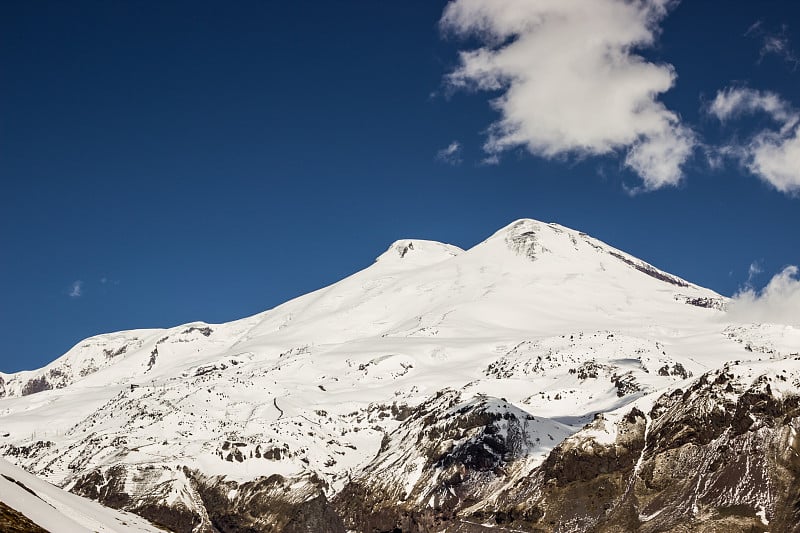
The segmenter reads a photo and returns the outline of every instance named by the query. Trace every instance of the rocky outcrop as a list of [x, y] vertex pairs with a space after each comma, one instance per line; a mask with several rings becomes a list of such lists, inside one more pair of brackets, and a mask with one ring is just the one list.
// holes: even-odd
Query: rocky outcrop
[[[410, 421], [387, 439], [386, 446], [365, 471], [333, 499], [349, 530], [370, 532], [399, 530], [405, 532], [474, 532], [491, 530], [601, 532], [639, 531], [644, 533], [674, 531], [701, 532], [800, 531], [800, 397], [774, 387], [790, 378], [776, 374], [754, 375], [755, 368], [726, 369], [701, 376], [689, 388], [664, 394], [645, 412], [637, 407], [596, 420], [555, 447], [541, 464], [531, 469], [530, 444], [520, 431], [509, 430], [521, 421], [511, 410], [499, 415], [479, 403], [454, 409], [448, 404], [438, 406], [458, 415], [433, 421], [429, 411], [434, 405], [422, 406]], [[397, 456], [395, 439], [403, 439], [419, 450], [418, 457]], [[413, 477], [416, 464], [423, 464], [419, 476]], [[414, 427], [417, 439], [407, 430]]]
[[540, 224], [533, 221], [522, 220], [512, 225], [508, 228], [505, 240], [508, 247], [511, 251], [532, 261], [536, 260], [537, 256], [546, 250], [539, 241], [537, 234], [540, 230]]
[[171, 476], [169, 481], [161, 481], [162, 471], [151, 466], [140, 469], [130, 466], [118, 465], [105, 470], [97, 469], [77, 478], [70, 488], [71, 492], [97, 501], [109, 507], [135, 513], [158, 525], [176, 533], [196, 533], [200, 531], [212, 531], [210, 521], [201, 506], [195, 504], [199, 499], [194, 489], [184, 475]]
[[333, 533], [345, 533], [342, 521], [329, 504], [324, 491], [324, 482], [315, 475], [291, 479], [277, 474], [242, 484], [220, 478], [209, 478], [194, 472], [193, 478], [203, 504], [214, 527], [221, 533], [237, 533], [243, 531], [256, 531], [268, 533], [310, 533], [322, 531]]
[[[540, 509], [542, 516], [532, 527], [561, 531], [764, 531], [800, 531], [798, 479], [799, 469], [797, 432], [800, 422], [797, 397], [771, 394], [768, 376], [761, 376], [743, 390], [741, 381], [723, 371], [703, 376], [686, 391], [676, 390], [659, 398], [648, 414], [633, 409], [616, 424], [618, 433], [613, 443], [602, 445], [590, 437], [594, 428], [590, 427], [568, 439], [553, 451], [540, 470], [538, 485], [507, 493], [508, 500]], [[524, 503], [534, 494], [533, 505]]]
[[121, 465], [104, 471], [96, 470], [79, 478], [71, 488], [72, 492], [98, 501], [110, 507], [135, 513], [174, 533], [227, 533], [250, 532], [277, 533], [313, 533], [317, 532], [344, 533], [342, 521], [329, 504], [325, 495], [325, 482], [313, 475], [296, 478], [286, 478], [277, 474], [245, 483], [239, 483], [219, 477], [209, 477], [187, 468], [164, 477], [164, 470], [150, 466], [139, 470]]
[[33, 394], [47, 390], [51, 390], [53, 387], [44, 375], [36, 378], [30, 379], [23, 387], [21, 394], [23, 396]]
[[446, 389], [417, 408], [396, 431], [386, 437], [376, 458], [332, 500], [348, 529], [359, 531], [387, 531], [420, 532], [449, 530], [467, 531], [476, 515], [482, 515], [484, 511], [470, 512], [471, 508], [481, 509], [504, 486], [526, 477], [542, 452], [564, 437], [568, 429], [554, 421], [535, 417], [497, 398], [479, 397], [464, 401], [458, 392]]
[[703, 308], [712, 309], [723, 311], [727, 310], [727, 305], [725, 299], [721, 297], [691, 297], [679, 294], [675, 295], [675, 300], [684, 302], [685, 304]]
[[681, 279], [661, 271], [649, 264], [639, 260], [635, 260], [620, 253], [609, 251], [609, 254], [642, 273], [647, 275], [655, 279], [680, 287], [689, 287], [688, 283]]

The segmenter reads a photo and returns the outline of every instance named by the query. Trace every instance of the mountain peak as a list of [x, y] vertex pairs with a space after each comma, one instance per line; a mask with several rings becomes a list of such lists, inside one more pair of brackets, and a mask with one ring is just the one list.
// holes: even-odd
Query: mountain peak
[[588, 237], [585, 233], [566, 227], [556, 223], [550, 223], [528, 218], [523, 218], [514, 221], [497, 231], [484, 242], [504, 239], [512, 248], [521, 246], [525, 243], [539, 242], [546, 248], [543, 243], [561, 239], [568, 239], [574, 242], [579, 236]]
[[515, 235], [523, 233], [539, 231], [546, 223], [534, 219], [526, 218], [522, 218], [514, 221], [499, 229], [486, 240], [491, 240], [499, 238], [505, 238], [511, 235]]
[[461, 248], [440, 242], [420, 239], [401, 239], [392, 243], [386, 251], [375, 259], [377, 263], [384, 264], [412, 266], [428, 266], [449, 259], [464, 252]]
[[525, 218], [514, 221], [496, 232], [482, 244], [503, 242], [509, 250], [532, 261], [536, 261], [545, 257], [550, 261], [562, 264], [566, 269], [595, 268], [599, 265], [605, 272], [607, 263], [622, 263], [627, 268], [633, 269], [652, 278], [684, 289], [690, 286], [688, 282], [678, 277], [663, 271], [642, 260], [605, 243], [585, 233], [554, 223], [547, 223], [532, 219]]
[[[152, 516], [192, 520], [196, 531], [207, 531], [232, 516], [245, 527], [265, 528], [264, 516], [285, 531], [283, 521], [296, 516], [329, 517], [341, 527], [318, 521], [313, 530], [344, 532], [343, 522], [357, 532], [366, 513], [427, 510], [475, 501], [494, 516], [499, 490], [519, 490], [522, 503], [557, 486], [539, 481], [560, 478], [595, 497], [596, 485], [581, 485], [585, 467], [593, 479], [621, 449], [627, 454], [615, 463], [617, 479], [634, 480], [640, 472], [652, 472], [651, 442], [671, 454], [689, 409], [698, 408], [692, 435], [706, 435], [705, 398], [728, 410], [717, 425], [723, 439], [740, 438], [728, 428], [776, 427], [776, 417], [754, 418], [727, 400], [739, 395], [749, 402], [796, 388], [800, 362], [788, 376], [781, 372], [796, 356], [798, 335], [784, 328], [726, 327], [725, 300], [714, 292], [690, 284], [577, 230], [531, 219], [519, 219], [467, 251], [439, 242], [409, 238], [393, 242], [374, 264], [335, 283], [248, 318], [221, 324], [192, 323], [161, 330], [138, 330], [89, 338], [43, 369], [0, 377], [0, 453], [50, 481], [77, 493]], [[390, 516], [390, 522], [371, 522], [377, 531], [407, 526]], [[769, 364], [776, 368], [754, 388], [751, 383]], [[788, 433], [781, 429], [767, 445], [777, 449]], [[621, 498], [645, 485], [623, 482]], [[726, 476], [738, 483], [740, 469], [753, 465], [739, 465]], [[721, 372], [711, 379], [699, 377], [715, 367]], [[559, 510], [563, 498], [543, 503]], [[682, 455], [663, 458], [679, 466]], [[748, 436], [735, 446], [750, 446]]]

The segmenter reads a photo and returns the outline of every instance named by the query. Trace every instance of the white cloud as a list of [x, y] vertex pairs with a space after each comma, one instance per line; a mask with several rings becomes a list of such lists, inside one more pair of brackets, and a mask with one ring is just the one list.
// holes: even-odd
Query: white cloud
[[72, 298], [78, 298], [82, 296], [82, 292], [83, 282], [79, 280], [77, 280], [72, 283], [68, 295]]
[[732, 299], [728, 307], [728, 315], [735, 320], [760, 323], [768, 322], [792, 325], [800, 325], [800, 279], [797, 275], [800, 271], [797, 266], [788, 266], [781, 272], [773, 277], [766, 287], [760, 291], [748, 288], [736, 294]]
[[459, 164], [462, 162], [461, 155], [461, 146], [458, 141], [454, 141], [446, 147], [438, 151], [435, 158], [440, 161], [454, 166]]
[[659, 31], [658, 25], [674, 2], [670, 0], [453, 0], [446, 8], [440, 23], [443, 29], [456, 35], [477, 37], [483, 46], [474, 50], [460, 51], [460, 65], [445, 78], [449, 89], [500, 91], [491, 103], [501, 116], [490, 128], [484, 148], [490, 156], [521, 146], [536, 155], [547, 158], [570, 156], [584, 157], [628, 151], [624, 163], [642, 178], [644, 189], [651, 190], [678, 184], [682, 178], [682, 167], [696, 146], [695, 133], [682, 124], [677, 114], [666, 108], [656, 97], [674, 86], [676, 75], [672, 65], [650, 63], [633, 51], [653, 45]]
[[790, 46], [788, 38], [784, 35], [768, 35], [764, 38], [761, 52], [762, 56], [769, 54], [775, 54], [796, 67], [798, 60]]
[[782, 26], [780, 32], [774, 32], [766, 30], [762, 21], [757, 21], [748, 29], [745, 35], [755, 36], [761, 40], [761, 45], [759, 63], [763, 60], [766, 55], [775, 55], [792, 65], [793, 69], [797, 68], [800, 61], [792, 48], [790, 41], [787, 35], [788, 29], [787, 25]]
[[761, 267], [757, 261], [753, 261], [750, 265], [748, 269], [748, 279], [747, 283], [749, 287], [754, 277], [759, 274], [763, 271]]
[[800, 193], [800, 114], [787, 102], [778, 95], [768, 91], [758, 91], [746, 88], [730, 88], [718, 92], [707, 111], [722, 121], [748, 113], [765, 112], [778, 123], [777, 129], [764, 129], [751, 136], [747, 141], [739, 145], [725, 146], [721, 152], [738, 158], [749, 171], [783, 193], [793, 195]]
[[644, 181], [646, 190], [653, 190], [677, 184], [681, 177], [680, 167], [690, 157], [695, 145], [694, 137], [690, 130], [680, 128], [669, 132], [661, 132], [633, 145], [628, 152], [625, 163], [640, 175]]
[[481, 164], [489, 166], [498, 165], [500, 162], [499, 156], [496, 154], [491, 154], [493, 155], [488, 155], [488, 156], [481, 160]]
[[756, 136], [748, 148], [749, 153], [746, 163], [748, 169], [776, 188], [780, 192], [793, 195], [800, 193], [800, 130], [796, 126], [792, 133], [787, 135], [779, 132], [765, 131]]
[[723, 122], [747, 113], [764, 112], [777, 121], [784, 122], [790, 119], [793, 115], [790, 105], [777, 94], [770, 91], [760, 91], [748, 88], [727, 88], [718, 92], [715, 98], [709, 106], [708, 112]]

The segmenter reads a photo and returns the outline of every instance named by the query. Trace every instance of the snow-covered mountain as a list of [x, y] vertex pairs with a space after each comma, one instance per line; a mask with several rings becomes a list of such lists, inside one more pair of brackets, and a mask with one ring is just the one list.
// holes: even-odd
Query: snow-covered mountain
[[371, 266], [339, 282], [252, 317], [220, 325], [194, 323], [165, 330], [136, 330], [88, 338], [43, 369], [0, 376], [0, 451], [11, 460], [54, 484], [117, 508], [132, 511], [174, 531], [484, 531], [500, 529], [531, 531], [666, 531], [678, 524], [700, 530], [797, 525], [797, 449], [800, 330], [787, 326], [730, 323], [725, 299], [581, 233], [555, 224], [520, 219], [467, 251], [437, 242], [409, 239], [395, 242]]

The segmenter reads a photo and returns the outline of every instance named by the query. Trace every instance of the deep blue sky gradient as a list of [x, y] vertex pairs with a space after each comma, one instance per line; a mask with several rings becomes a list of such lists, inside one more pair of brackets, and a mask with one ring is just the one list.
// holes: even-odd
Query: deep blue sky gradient
[[[756, 261], [764, 272], [750, 281], [760, 286], [787, 264], [800, 264], [800, 200], [780, 194], [732, 163], [712, 171], [698, 152], [686, 169], [687, 179], [682, 187], [631, 196], [624, 189], [639, 183], [617, 157], [546, 161], [521, 151], [507, 154], [499, 165], [483, 165], [481, 147], [487, 126], [496, 118], [485, 94], [443, 94], [442, 77], [454, 67], [462, 42], [442, 37], [436, 25], [446, 2], [426, 0], [385, 1], [205, 2], [18, 1], [0, 4], [0, 280], [0, 372], [40, 367], [89, 335], [124, 329], [171, 326], [195, 320], [221, 322], [247, 316], [338, 280], [370, 264], [394, 240], [407, 237], [433, 239], [468, 248], [516, 218], [529, 217], [577, 228], [687, 279], [730, 296], [748, 281], [748, 267]], [[657, 48], [642, 52], [648, 59], [675, 65], [678, 85], [661, 99], [711, 145], [747, 129], [749, 120], [721, 127], [701, 111], [721, 88], [734, 84], [775, 91], [800, 107], [800, 69], [773, 55], [759, 59], [760, 41], [743, 33], [757, 20], [775, 31], [784, 24], [792, 45], [800, 51], [800, 6], [794, 1], [683, 1], [664, 22]], [[435, 159], [436, 153], [456, 139], [463, 145], [462, 164], [453, 167]], [[75, 280], [83, 281], [81, 297], [68, 296]]]

